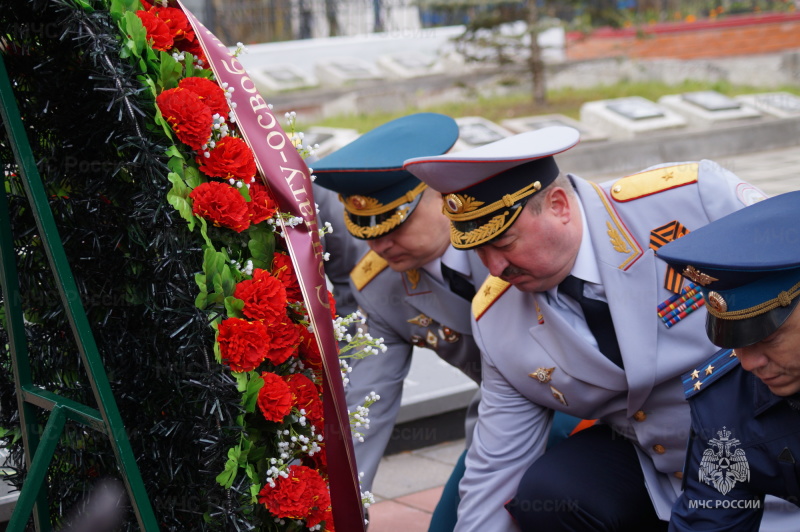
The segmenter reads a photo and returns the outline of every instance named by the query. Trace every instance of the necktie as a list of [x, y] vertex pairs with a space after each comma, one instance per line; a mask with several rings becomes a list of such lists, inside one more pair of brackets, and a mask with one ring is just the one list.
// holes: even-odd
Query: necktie
[[600, 351], [610, 360], [620, 367], [624, 367], [608, 305], [602, 301], [585, 297], [583, 293], [584, 281], [570, 275], [559, 285], [559, 291], [567, 295], [578, 302], [584, 314], [587, 323], [598, 344]]
[[469, 301], [471, 301], [476, 292], [474, 285], [462, 275], [447, 266], [442, 261], [441, 268], [443, 278], [450, 288], [452, 292]]

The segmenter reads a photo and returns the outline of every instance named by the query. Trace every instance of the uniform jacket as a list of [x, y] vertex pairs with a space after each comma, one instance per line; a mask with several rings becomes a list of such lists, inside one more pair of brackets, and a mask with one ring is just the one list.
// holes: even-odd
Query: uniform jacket
[[[660, 518], [667, 519], [678, 492], [689, 427], [689, 408], [683, 397], [680, 375], [718, 350], [705, 338], [705, 310], [694, 312], [668, 330], [657, 316], [657, 305], [674, 294], [664, 288], [667, 265], [656, 258], [649, 244], [651, 231], [676, 220], [690, 231], [740, 208], [752, 187], [712, 161], [673, 165], [599, 186], [571, 175], [584, 211], [626, 370], [616, 366], [572, 330], [557, 312], [551, 310], [546, 293], [523, 293], [495, 278], [488, 278], [473, 302], [475, 338], [483, 354], [483, 382], [479, 419], [467, 457], [467, 470], [460, 485], [461, 497], [457, 531], [503, 531], [516, 529], [502, 505], [515, 495], [520, 477], [543, 452], [553, 410], [609, 424], [635, 443], [648, 488]], [[535, 373], [553, 368], [549, 377], [540, 380]]]
[[[366, 316], [368, 333], [375, 338], [382, 337], [388, 349], [383, 353], [353, 361], [349, 385], [346, 389], [347, 399], [351, 412], [372, 390], [380, 395], [380, 400], [370, 408], [370, 429], [364, 432], [366, 441], [354, 443], [359, 472], [364, 472], [361, 488], [369, 490], [379, 463], [392, 432], [401, 402], [403, 381], [408, 373], [414, 346], [432, 348], [442, 359], [459, 369], [477, 383], [481, 380], [480, 354], [472, 335], [470, 319], [470, 302], [452, 292], [449, 287], [434, 279], [422, 268], [408, 272], [394, 272], [375, 252], [368, 252], [351, 273], [352, 291], [360, 308]], [[462, 252], [467, 254], [474, 284], [478, 287], [489, 274], [474, 252]]]
[[[684, 480], [685, 492], [675, 504], [670, 528], [672, 532], [702, 530], [729, 531], [757, 531], [766, 505], [783, 502], [784, 510], [800, 503], [800, 411], [792, 407], [785, 398], [774, 395], [757, 377], [741, 368], [737, 359], [730, 357], [731, 350], [724, 350], [713, 360], [698, 366], [698, 374], [684, 376], [691, 409], [692, 437], [688, 448]], [[773, 495], [785, 501], [765, 501], [765, 495]], [[795, 521], [791, 530], [800, 530], [800, 521]], [[702, 388], [697, 392], [692, 384], [702, 382]]]

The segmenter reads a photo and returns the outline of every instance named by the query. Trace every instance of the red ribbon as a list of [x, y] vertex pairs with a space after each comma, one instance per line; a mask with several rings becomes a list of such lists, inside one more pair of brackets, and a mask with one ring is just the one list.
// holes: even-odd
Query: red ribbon
[[352, 440], [338, 357], [338, 346], [334, 336], [330, 313], [318, 226], [309, 169], [259, 93], [238, 59], [232, 56], [226, 47], [179, 2], [181, 8], [187, 16], [204, 51], [218, 83], [226, 83], [234, 89], [231, 100], [237, 107], [233, 110], [240, 133], [253, 151], [260, 174], [278, 203], [280, 211], [303, 218], [305, 222], [294, 227], [283, 226], [286, 241], [314, 332], [322, 353], [323, 365], [323, 402], [325, 421], [325, 442], [335, 529], [346, 531], [364, 531], [364, 524], [360, 491], [353, 452]]

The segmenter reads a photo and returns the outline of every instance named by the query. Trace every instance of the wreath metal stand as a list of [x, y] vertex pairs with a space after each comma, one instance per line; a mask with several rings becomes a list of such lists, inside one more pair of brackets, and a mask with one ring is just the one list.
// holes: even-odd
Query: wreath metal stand
[[[47, 257], [58, 286], [60, 296], [82, 359], [98, 408], [93, 408], [60, 396], [33, 383], [21, 308], [14, 244], [4, 177], [0, 193], [0, 284], [4, 298], [5, 313], [28, 473], [7, 530], [11, 532], [23, 532], [32, 513], [37, 531], [51, 531], [46, 487], [47, 471], [67, 420], [79, 423], [108, 436], [141, 531], [159, 531], [157, 522], [120, 415], [71, 271], [54, 220], [16, 102], [12, 86], [3, 61], [0, 55], [0, 111]], [[35, 407], [51, 411], [40, 438]]]

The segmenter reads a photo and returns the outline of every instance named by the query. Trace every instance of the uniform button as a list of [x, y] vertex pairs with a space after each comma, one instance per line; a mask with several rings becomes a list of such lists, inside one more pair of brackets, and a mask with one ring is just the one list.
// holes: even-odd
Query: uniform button
[[633, 419], [638, 422], [642, 422], [647, 419], [647, 415], [641, 410], [638, 411], [633, 414]]
[[678, 471], [674, 473], [674, 476], [678, 479], [682, 479], [683, 477], [683, 473], [680, 471]]
[[664, 454], [666, 451], [665, 447], [663, 445], [657, 444], [653, 446], [653, 450], [658, 454]]

